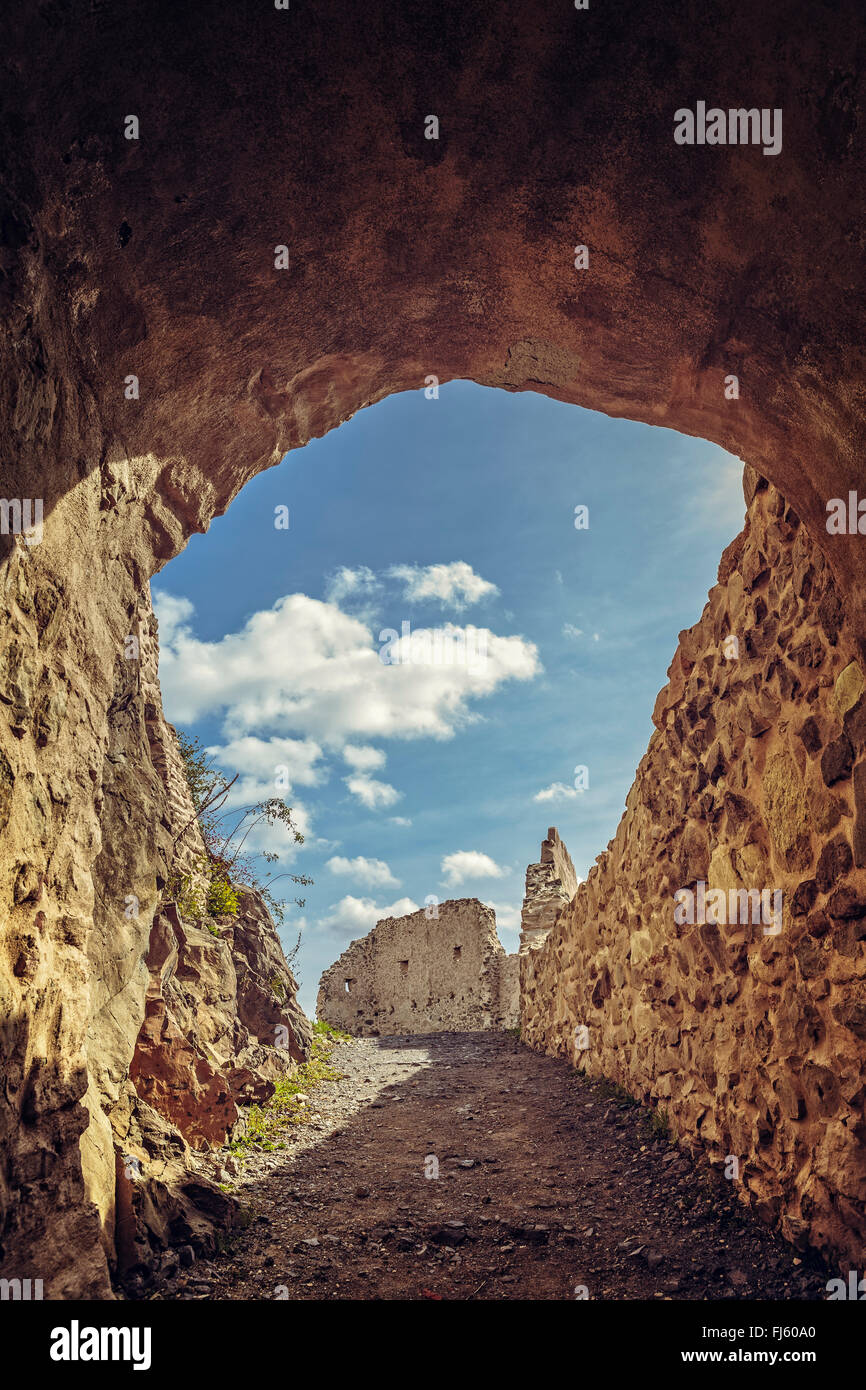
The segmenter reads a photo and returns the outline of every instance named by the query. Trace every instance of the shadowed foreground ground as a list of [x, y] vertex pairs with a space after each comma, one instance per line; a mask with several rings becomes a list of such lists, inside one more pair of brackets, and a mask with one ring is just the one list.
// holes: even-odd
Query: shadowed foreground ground
[[336, 1045], [331, 1060], [346, 1075], [309, 1093], [309, 1122], [288, 1127], [280, 1137], [288, 1148], [248, 1157], [230, 1181], [250, 1221], [222, 1256], [182, 1272], [165, 1286], [161, 1297], [221, 1299], [637, 1299], [823, 1299], [828, 1270], [775, 1237], [737, 1203], [730, 1183], [691, 1163], [670, 1140], [653, 1132], [650, 1111], [621, 1099], [607, 1083], [584, 1080], [566, 1061], [538, 1055], [504, 1033], [358, 1039]]

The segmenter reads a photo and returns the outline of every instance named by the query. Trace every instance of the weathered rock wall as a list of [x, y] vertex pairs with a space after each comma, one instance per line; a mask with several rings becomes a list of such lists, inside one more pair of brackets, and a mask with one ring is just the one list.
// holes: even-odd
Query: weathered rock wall
[[137, 636], [140, 659], [139, 675], [146, 731], [151, 759], [166, 803], [163, 815], [165, 827], [170, 833], [170, 869], [176, 880], [186, 875], [195, 887], [204, 882], [200, 870], [201, 862], [207, 855], [182, 761], [176, 731], [164, 716], [159, 679], [159, 656], [158, 629], [148, 590], [145, 601], [142, 605]]
[[[84, 561], [64, 540], [56, 512], [37, 548], [13, 539], [2, 574], [9, 609], [0, 672], [0, 700], [7, 712], [0, 739], [12, 740], [18, 772], [0, 802], [12, 910], [6, 923], [5, 944], [20, 1002], [17, 1014], [5, 986], [3, 1026], [7, 1086], [0, 1107], [0, 1134], [5, 1162], [0, 1174], [0, 1267], [6, 1276], [41, 1277], [48, 1297], [109, 1297], [112, 1274], [145, 1261], [145, 1253], [178, 1229], [198, 1246], [227, 1205], [207, 1182], [190, 1182], [187, 1144], [222, 1143], [238, 1119], [237, 1104], [271, 1093], [274, 1078], [304, 1054], [310, 1037], [273, 924], [256, 895], [244, 894], [237, 923], [221, 923], [222, 939], [163, 905], [170, 878], [193, 870], [203, 850], [172, 727], [164, 719], [157, 678], [158, 643], [148, 594], [119, 608], [112, 628], [103, 627], [97, 586], [81, 583], [82, 606], [65, 607], [70, 570]], [[286, 1050], [276, 1050], [278, 1023], [286, 1027]], [[140, 1161], [131, 1181], [125, 1154]], [[0, 775], [12, 761], [0, 750]], [[35, 652], [27, 652], [24, 638], [35, 638]]]
[[[745, 529], [725, 552], [701, 620], [683, 634], [653, 716], [656, 725], [616, 834], [541, 947], [522, 956], [522, 1037], [535, 1047], [573, 1057], [577, 1067], [609, 1077], [665, 1109], [680, 1136], [705, 1148], [714, 1161], [738, 1157], [741, 1192], [789, 1236], [862, 1263], [866, 1226], [866, 707], [857, 649], [838, 591], [821, 552], [784, 498], [746, 469], [745, 486], [749, 510]], [[724, 924], [743, 910], [713, 898], [706, 920], [675, 921], [676, 891], [721, 888], [781, 890], [783, 911], [777, 924], [772, 897], [758, 922]]]
[[[126, 1280], [156, 1264], [168, 1245], [190, 1244], [206, 1252], [214, 1247], [214, 1226], [233, 1222], [232, 1204], [191, 1166], [189, 1151], [222, 1145], [243, 1122], [241, 1106], [270, 1099], [276, 1081], [307, 1055], [312, 1038], [310, 1026], [296, 1002], [297, 987], [265, 903], [256, 891], [238, 887], [238, 914], [215, 919], [181, 914], [171, 888], [187, 879], [187, 891], [207, 882], [200, 870], [206, 854], [174, 730], [164, 717], [158, 679], [158, 627], [148, 602], [140, 611], [135, 657], [144, 728], [155, 777], [154, 796], [136, 808], [138, 815], [160, 808], [161, 855], [150, 905], [124, 899], [123, 917], [145, 914], [150, 926], [144, 965], [147, 972], [143, 1002], [139, 973], [124, 981], [127, 1013], [119, 996], [111, 1000], [111, 1024], [99, 1017], [92, 1027], [96, 1055], [108, 1059], [96, 1076], [109, 1078], [97, 1091], [100, 1117], [109, 1125], [112, 1145], [91, 1186], [108, 1215], [102, 1235], [111, 1271]], [[96, 865], [102, 881], [121, 885], [121, 875], [112, 862]], [[107, 903], [106, 934], [114, 929], [118, 908], [114, 897]], [[126, 846], [126, 836], [116, 827], [116, 844]], [[132, 814], [131, 798], [124, 802], [124, 815]]]
[[232, 1204], [196, 1172], [188, 1151], [221, 1146], [244, 1122], [242, 1107], [267, 1101], [274, 1093], [274, 1083], [308, 1055], [313, 1033], [296, 1000], [296, 985], [265, 904], [256, 891], [240, 888], [237, 916], [208, 920], [182, 920], [175, 904], [164, 906], [154, 918], [146, 961], [149, 977], [145, 1011], [125, 1083], [109, 1114], [116, 1150], [116, 1209], [127, 1217], [110, 1253], [114, 1270], [123, 1277], [153, 1267], [169, 1245], [191, 1244], [201, 1252], [214, 1249], [214, 1227], [232, 1224]]
[[317, 1017], [352, 1034], [364, 1036], [422, 1033], [453, 1030], [478, 1031], [516, 1027], [518, 1020], [518, 979], [515, 956], [508, 956], [497, 937], [494, 911], [476, 899], [458, 899], [438, 904], [435, 918], [423, 909], [403, 917], [382, 919], [366, 937], [356, 940], [321, 977], [317, 1002]]
[[155, 917], [147, 960], [150, 978], [144, 1018], [128, 1073], [138, 1095], [176, 1127], [193, 1149], [223, 1144], [239, 1120], [238, 1104], [261, 1102], [273, 1095], [273, 1082], [287, 1072], [289, 1061], [300, 1061], [307, 1055], [312, 1037], [309, 1024], [295, 1001], [297, 985], [286, 962], [266, 906], [256, 892], [240, 890], [238, 915], [210, 920], [183, 921], [173, 903]]

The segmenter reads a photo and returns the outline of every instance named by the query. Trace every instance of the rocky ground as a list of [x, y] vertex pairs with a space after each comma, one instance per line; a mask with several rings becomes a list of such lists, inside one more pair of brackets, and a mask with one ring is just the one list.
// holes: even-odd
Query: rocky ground
[[221, 1299], [494, 1300], [549, 1299], [815, 1299], [824, 1297], [828, 1270], [775, 1237], [737, 1202], [732, 1184], [695, 1164], [653, 1126], [652, 1112], [628, 1100], [608, 1083], [584, 1079], [567, 1062], [533, 1052], [506, 1033], [454, 1034], [356, 1039], [335, 1044], [331, 1060], [344, 1075], [311, 1090], [304, 1107], [309, 1117], [279, 1133], [285, 1147], [237, 1158], [215, 1155], [245, 1211], [246, 1225], [233, 1235], [223, 1255], [178, 1271], [156, 1297]]

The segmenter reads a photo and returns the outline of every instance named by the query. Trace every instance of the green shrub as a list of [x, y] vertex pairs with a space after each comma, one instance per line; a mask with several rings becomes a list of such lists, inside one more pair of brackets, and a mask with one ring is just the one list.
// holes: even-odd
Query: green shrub
[[324, 1020], [317, 1020], [313, 1025], [313, 1033], [325, 1038], [331, 1038], [343, 1041], [348, 1041], [352, 1040], [352, 1035], [337, 1028], [329, 1024]]
[[[282, 877], [297, 885], [310, 885], [313, 879], [285, 871], [279, 874], [261, 870], [259, 860], [272, 865], [280, 858], [276, 852], [244, 850], [252, 831], [263, 824], [270, 827], [282, 824], [292, 842], [302, 845], [304, 838], [292, 817], [292, 810], [279, 796], [245, 807], [225, 806], [232, 788], [238, 780], [239, 773], [229, 779], [221, 773], [216, 762], [195, 738], [177, 729], [178, 746], [195, 814], [175, 835], [174, 842], [178, 842], [191, 824], [197, 821], [207, 854], [205, 872], [212, 881], [205, 908], [196, 915], [236, 914], [239, 901], [230, 881], [248, 885], [260, 893], [277, 926], [284, 923], [286, 904], [275, 897], [271, 888]], [[300, 944], [300, 934], [297, 945], [288, 956], [290, 968]], [[305, 899], [292, 899], [299, 909], [304, 907]], [[168, 897], [178, 901], [169, 889]]]
[[324, 1081], [341, 1079], [345, 1074], [331, 1065], [332, 1037], [339, 1036], [339, 1031], [331, 1028], [326, 1024], [316, 1024], [309, 1058], [290, 1075], [277, 1080], [273, 1097], [263, 1105], [254, 1104], [248, 1109], [246, 1133], [229, 1145], [231, 1152], [243, 1154], [252, 1149], [269, 1151], [282, 1146], [279, 1141], [280, 1132], [287, 1125], [302, 1125], [309, 1122], [312, 1107], [295, 1099], [299, 1094], [306, 1095]]
[[207, 910], [210, 916], [229, 915], [236, 915], [239, 904], [238, 895], [227, 878], [218, 876], [212, 879], [207, 894]]
[[203, 893], [193, 885], [192, 875], [186, 874], [181, 876], [173, 875], [167, 886], [165, 894], [166, 899], [175, 903], [182, 919], [188, 920], [202, 918], [206, 913], [207, 907]]

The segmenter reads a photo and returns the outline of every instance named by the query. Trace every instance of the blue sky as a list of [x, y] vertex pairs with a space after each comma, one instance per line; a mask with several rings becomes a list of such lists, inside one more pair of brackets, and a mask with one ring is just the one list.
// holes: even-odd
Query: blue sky
[[[151, 586], [160, 622], [161, 674], [167, 717], [214, 751], [243, 805], [275, 794], [279, 776], [307, 838], [294, 852], [280, 827], [259, 836], [255, 846], [284, 853], [279, 868], [313, 876], [302, 913], [292, 906], [281, 934], [287, 947], [304, 928], [297, 966], [303, 1006], [312, 1013], [320, 972], [381, 916], [422, 907], [426, 898], [476, 896], [495, 905], [502, 944], [515, 950], [524, 876], [549, 825], [557, 825], [581, 877], [614, 834], [634, 772], [652, 731], [650, 715], [682, 629], [698, 619], [724, 547], [740, 529], [744, 514], [740, 462], [713, 444], [524, 393], [513, 394], [454, 381], [430, 401], [421, 390], [388, 398], [253, 480], [204, 536], [196, 536]], [[454, 660], [431, 665], [421, 637], [403, 639], [392, 665], [382, 662], [380, 633], [406, 623], [411, 634], [445, 628]], [[588, 529], [574, 529], [577, 505], [589, 508]], [[587, 768], [588, 789], [573, 786], [578, 765]], [[279, 507], [289, 508], [289, 529], [274, 526]], [[461, 658], [459, 629], [472, 629]]]

